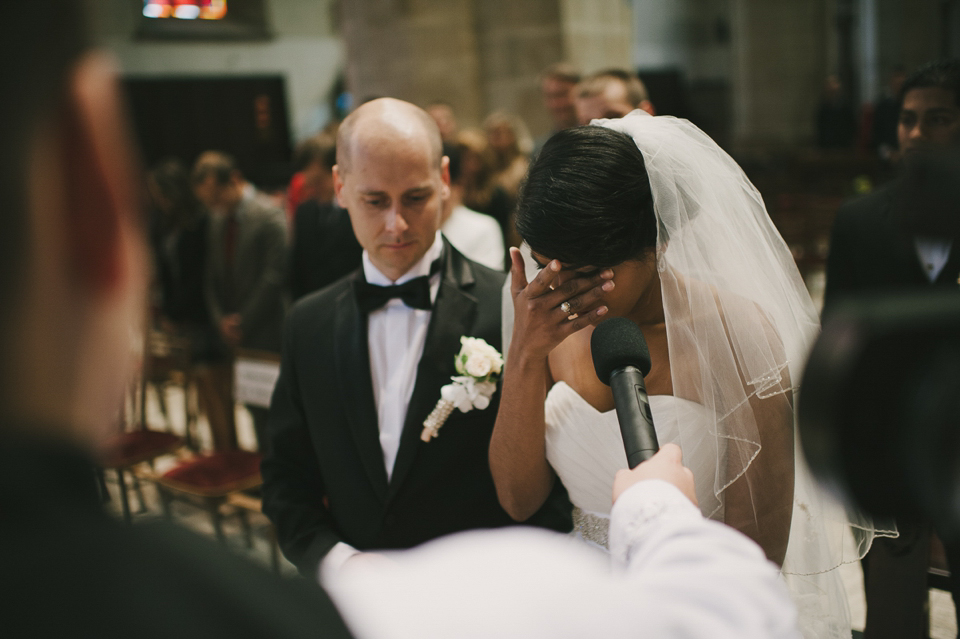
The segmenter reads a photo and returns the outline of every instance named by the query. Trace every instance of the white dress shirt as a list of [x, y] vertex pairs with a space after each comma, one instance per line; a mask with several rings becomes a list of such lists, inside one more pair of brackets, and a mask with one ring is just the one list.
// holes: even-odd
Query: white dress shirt
[[471, 210], [465, 206], [459, 205], [454, 208], [450, 216], [442, 227], [442, 231], [452, 245], [468, 258], [495, 270], [504, 271], [505, 250], [502, 231], [498, 222], [491, 216]]
[[[392, 475], [407, 412], [416, 379], [417, 368], [422, 355], [432, 311], [408, 307], [398, 298], [393, 298], [383, 307], [368, 314], [368, 345], [373, 391], [376, 404], [381, 447], [388, 481]], [[365, 249], [362, 256], [362, 265], [367, 283], [382, 286], [401, 284], [414, 278], [430, 274], [431, 264], [441, 256], [443, 248], [441, 233], [437, 231], [434, 242], [421, 259], [405, 274], [396, 281], [390, 280], [373, 265]], [[347, 559], [359, 552], [351, 546], [341, 541], [321, 560], [318, 578], [325, 584], [329, 574], [339, 569]], [[431, 302], [435, 302], [440, 284], [441, 274], [436, 272], [430, 279]]]
[[699, 511], [675, 486], [661, 480], [647, 480], [630, 487], [614, 505], [611, 522], [611, 556], [597, 551], [571, 537], [538, 529], [520, 527], [490, 531], [472, 531], [441, 538], [412, 550], [386, 555], [392, 561], [348, 567], [325, 584], [352, 633], [360, 639], [476, 637], [520, 638], [629, 637], [739, 639], [799, 639], [796, 610], [776, 568], [753, 541], [728, 526], [703, 518]]

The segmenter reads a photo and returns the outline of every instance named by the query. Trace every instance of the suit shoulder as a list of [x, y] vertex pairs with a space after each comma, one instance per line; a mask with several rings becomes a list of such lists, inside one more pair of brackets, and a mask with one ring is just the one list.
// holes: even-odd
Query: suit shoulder
[[488, 286], [495, 288], [499, 291], [503, 284], [506, 278], [506, 273], [488, 267], [472, 260], [468, 260], [470, 263], [475, 277], [479, 285]]
[[882, 214], [888, 207], [895, 196], [894, 184], [887, 184], [868, 194], [848, 200], [841, 205], [837, 213], [837, 223], [855, 223], [868, 220]]
[[288, 323], [295, 323], [302, 322], [306, 317], [313, 321], [333, 314], [344, 296], [352, 293], [352, 280], [357, 276], [355, 271], [330, 284], [325, 287], [304, 296], [295, 302], [288, 313]]

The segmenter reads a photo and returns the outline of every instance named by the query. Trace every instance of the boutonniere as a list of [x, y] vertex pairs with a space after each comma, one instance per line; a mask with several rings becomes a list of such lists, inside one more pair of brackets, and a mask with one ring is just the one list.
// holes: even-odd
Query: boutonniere
[[438, 435], [438, 431], [455, 408], [465, 413], [475, 408], [482, 410], [488, 407], [503, 367], [503, 358], [499, 352], [482, 339], [462, 336], [460, 352], [455, 356], [455, 369], [459, 375], [451, 377], [452, 383], [441, 387], [441, 398], [424, 422], [420, 440], [427, 442]]

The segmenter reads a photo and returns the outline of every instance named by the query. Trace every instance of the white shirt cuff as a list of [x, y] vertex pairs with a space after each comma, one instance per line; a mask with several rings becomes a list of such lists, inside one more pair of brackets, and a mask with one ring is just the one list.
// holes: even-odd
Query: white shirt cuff
[[346, 561], [361, 552], [344, 542], [338, 542], [325, 556], [321, 561], [319, 565], [317, 578], [320, 585], [327, 585], [334, 574], [338, 572]]
[[624, 564], [628, 563], [638, 542], [646, 539], [648, 530], [667, 517], [673, 522], [701, 520], [702, 515], [699, 509], [674, 485], [664, 480], [656, 479], [649, 479], [638, 482], [622, 493], [615, 503], [611, 512], [610, 536], [609, 543], [612, 556]]

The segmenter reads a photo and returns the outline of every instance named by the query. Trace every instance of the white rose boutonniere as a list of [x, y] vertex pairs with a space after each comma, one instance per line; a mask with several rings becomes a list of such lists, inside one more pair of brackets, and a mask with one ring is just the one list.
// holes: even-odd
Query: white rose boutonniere
[[482, 339], [463, 336], [461, 340], [461, 349], [455, 358], [455, 368], [459, 375], [451, 377], [452, 383], [442, 387], [440, 400], [425, 421], [421, 437], [422, 441], [427, 442], [438, 435], [438, 431], [455, 408], [465, 413], [475, 408], [482, 410], [488, 407], [492, 396], [496, 390], [497, 381], [502, 371], [503, 359], [501, 354]]

